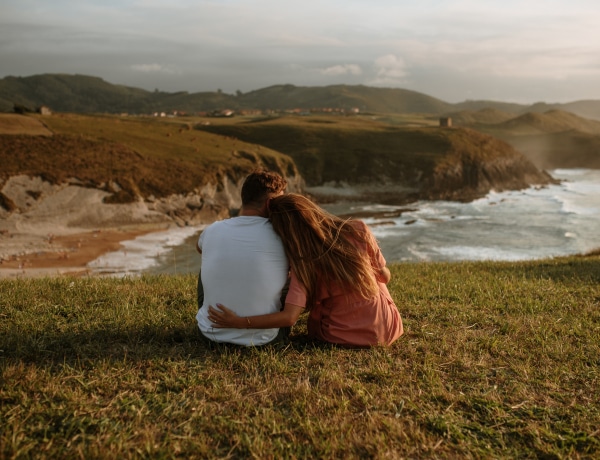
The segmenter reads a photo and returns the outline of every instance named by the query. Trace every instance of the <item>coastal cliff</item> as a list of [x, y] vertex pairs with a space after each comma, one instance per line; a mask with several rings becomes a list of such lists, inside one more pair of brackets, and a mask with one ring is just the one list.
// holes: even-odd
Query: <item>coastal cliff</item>
[[[186, 194], [173, 194], [157, 198], [153, 196], [145, 197], [138, 196], [132, 203], [111, 203], [106, 201], [113, 195], [102, 188], [83, 186], [75, 179], [59, 184], [52, 183], [39, 176], [16, 175], [0, 183], [0, 261], [30, 253], [58, 250], [51, 244], [54, 236], [108, 230], [149, 232], [176, 227], [190, 226], [199, 227], [227, 217], [241, 206], [240, 195], [243, 176], [236, 181], [225, 175], [220, 182], [204, 184]], [[302, 181], [300, 176], [287, 177], [289, 190], [302, 192]]]
[[303, 191], [303, 181], [292, 160], [284, 155], [259, 146], [225, 140], [219, 136], [198, 134], [185, 125], [149, 120], [134, 120], [129, 123], [118, 118], [97, 116], [87, 117], [53, 116], [51, 120], [13, 115], [3, 115], [0, 119], [0, 260], [23, 254], [57, 250], [51, 244], [54, 236], [107, 230], [147, 232], [177, 226], [200, 226], [227, 217], [240, 206], [240, 187], [248, 172], [260, 167], [276, 171], [287, 178], [290, 191]]
[[200, 226], [229, 216], [240, 207], [240, 186], [249, 171], [261, 167], [278, 172], [288, 179], [288, 191], [311, 194], [318, 201], [354, 201], [402, 204], [421, 199], [472, 200], [489, 192], [523, 188], [554, 182], [551, 177], [531, 164], [524, 156], [502, 141], [469, 129], [404, 128], [358, 119], [327, 118], [255, 120], [250, 123], [197, 124], [150, 120], [129, 120], [116, 117], [64, 115], [44, 119], [27, 117], [27, 126], [9, 134], [0, 132], [0, 257], [10, 254], [46, 250], [48, 235], [72, 233], [97, 229], [142, 227], [148, 231], [176, 226]]
[[547, 172], [540, 170], [527, 158], [505, 142], [485, 134], [470, 130], [455, 130], [456, 135], [449, 138], [449, 146], [442, 161], [438, 162], [429, 176], [424, 179], [419, 195], [423, 199], [438, 199], [458, 201], [469, 201], [483, 196], [492, 191], [520, 190], [535, 185], [542, 186], [557, 182]]
[[530, 161], [507, 143], [489, 135], [465, 128], [417, 127], [400, 127], [363, 119], [288, 118], [268, 119], [251, 123], [214, 124], [196, 127], [201, 130], [263, 145], [287, 155], [293, 159], [306, 183], [306, 191], [321, 201], [350, 200], [400, 204], [421, 199], [442, 199], [466, 201], [481, 197], [493, 190], [497, 191], [521, 189], [534, 185], [545, 185], [555, 182], [550, 175], [540, 170]]
[[42, 219], [56, 219], [61, 225], [76, 226], [121, 225], [133, 222], [169, 222], [179, 225], [195, 225], [221, 218], [240, 206], [239, 197], [241, 184], [248, 172], [260, 167], [276, 171], [288, 179], [291, 190], [301, 191], [302, 179], [291, 158], [263, 147], [224, 139], [220, 136], [195, 132], [186, 124], [157, 121], [152, 119], [123, 120], [118, 117], [58, 115], [47, 118], [3, 115], [0, 119], [0, 225], [13, 220], [33, 222]]

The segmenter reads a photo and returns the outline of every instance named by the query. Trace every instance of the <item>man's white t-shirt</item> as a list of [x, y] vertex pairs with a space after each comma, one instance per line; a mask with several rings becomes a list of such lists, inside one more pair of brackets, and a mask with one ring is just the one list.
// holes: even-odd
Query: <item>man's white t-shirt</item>
[[255, 216], [240, 216], [211, 224], [200, 235], [198, 245], [202, 252], [201, 276], [204, 293], [204, 301], [196, 316], [200, 331], [211, 340], [218, 342], [226, 342], [250, 346], [263, 345], [273, 340], [278, 333], [279, 329], [248, 329], [214, 328], [208, 318], [208, 306], [220, 303], [233, 310], [240, 316], [251, 316], [278, 312], [281, 308], [281, 293], [288, 276], [289, 264], [281, 241], [266, 218]]

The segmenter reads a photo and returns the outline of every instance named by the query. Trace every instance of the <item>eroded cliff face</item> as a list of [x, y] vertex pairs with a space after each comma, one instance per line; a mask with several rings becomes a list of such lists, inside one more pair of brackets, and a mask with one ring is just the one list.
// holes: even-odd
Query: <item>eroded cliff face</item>
[[[243, 178], [235, 182], [225, 176], [220, 183], [207, 183], [195, 191], [185, 195], [173, 195], [158, 199], [150, 197], [145, 200], [145, 205], [150, 212], [155, 212], [167, 217], [179, 226], [207, 224], [228, 217], [241, 207], [241, 189], [243, 182]], [[303, 193], [304, 188], [304, 181], [300, 175], [286, 176], [289, 192]]]
[[419, 142], [407, 141], [407, 136], [399, 137], [397, 152], [385, 155], [374, 146], [368, 162], [344, 181], [332, 181], [308, 186], [307, 191], [322, 201], [366, 201], [390, 204], [403, 204], [418, 200], [440, 200], [469, 201], [483, 196], [492, 191], [518, 190], [535, 185], [542, 186], [556, 182], [549, 174], [540, 170], [523, 155], [505, 142], [485, 134], [466, 129], [449, 129], [439, 130], [431, 129], [416, 132], [420, 137]]
[[492, 191], [520, 190], [535, 185], [542, 186], [558, 182], [546, 172], [539, 170], [532, 162], [505, 142], [483, 134], [471, 132], [470, 136], [474, 144], [472, 148], [462, 148], [458, 145], [454, 145], [448, 152], [446, 158], [438, 163], [430, 175], [424, 178], [423, 186], [419, 194], [422, 199], [438, 199], [462, 201], [469, 201], [483, 196]]
[[[74, 229], [91, 229], [146, 224], [171, 224], [179, 226], [197, 226], [230, 216], [231, 211], [238, 209], [241, 205], [240, 196], [243, 179], [234, 182], [225, 175], [219, 183], [206, 183], [184, 195], [181, 194], [158, 198], [152, 197], [140, 197], [132, 203], [118, 204], [106, 202], [106, 198], [112, 195], [104, 189], [84, 187], [75, 179], [59, 184], [53, 184], [40, 177], [31, 177], [24, 175], [10, 177], [0, 185], [0, 231], [10, 232], [21, 231], [34, 231], [37, 226], [42, 232], [55, 231], [59, 233]], [[287, 178], [289, 191], [302, 192], [303, 179], [298, 175]]]
[[[52, 245], [53, 237], [108, 230], [143, 232], [162, 231], [175, 226], [188, 226], [199, 227], [227, 217], [241, 206], [240, 195], [243, 178], [234, 182], [227, 174], [217, 183], [208, 182], [185, 194], [174, 194], [160, 198], [139, 196], [131, 203], [106, 203], [112, 194], [105, 189], [119, 190], [118, 184], [103, 185], [99, 188], [84, 186], [76, 178], [56, 185], [38, 176], [15, 175], [0, 183], [0, 262], [33, 253], [56, 252], [58, 248]], [[290, 191], [302, 192], [303, 182], [299, 175], [287, 177]]]
[[[305, 182], [293, 163], [288, 164], [282, 174], [287, 175], [288, 191], [299, 192], [306, 191], [321, 202], [339, 200], [401, 204], [421, 199], [438, 199], [466, 201], [481, 197], [489, 192], [527, 188], [532, 185], [545, 185], [555, 181], [546, 173], [539, 170], [526, 158], [505, 142], [484, 134], [469, 130], [424, 131], [419, 134], [433, 140], [429, 143], [427, 151], [411, 152], [410, 148], [425, 143], [407, 143], [398, 145], [399, 153], [383, 156], [376, 152], [363, 158], [365, 167], [346, 179], [305, 186]], [[82, 229], [123, 226], [141, 224], [159, 224], [183, 226], [195, 226], [209, 223], [229, 216], [240, 207], [240, 191], [246, 173], [231, 170], [214, 175], [185, 194], [172, 194], [160, 197], [136, 195], [130, 202], [120, 203], [113, 199], [122, 189], [120, 184], [105, 183], [95, 186], [73, 179], [56, 184], [42, 178], [23, 175], [12, 176], [0, 183], [0, 230], [18, 231], [41, 226], [54, 226], [60, 229], [78, 228]], [[260, 167], [260, 158], [253, 158], [253, 163]]]
[[320, 201], [361, 201], [400, 204], [421, 199], [440, 199], [467, 200], [482, 196], [492, 190], [518, 189], [534, 185], [545, 185], [552, 181], [549, 176], [535, 167], [527, 158], [505, 142], [486, 134], [471, 129], [432, 126], [424, 127], [407, 127], [367, 121], [332, 119], [295, 119], [284, 118], [247, 124], [229, 124], [201, 128], [223, 136], [230, 136], [275, 150], [291, 157], [306, 181], [308, 192]]

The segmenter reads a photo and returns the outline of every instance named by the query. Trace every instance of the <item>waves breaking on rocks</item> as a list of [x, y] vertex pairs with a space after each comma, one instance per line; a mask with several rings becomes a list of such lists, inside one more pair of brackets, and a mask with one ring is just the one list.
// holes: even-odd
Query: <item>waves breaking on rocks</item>
[[[499, 193], [493, 192], [480, 199], [467, 203], [447, 201], [419, 201], [408, 205], [396, 206], [372, 204], [338, 203], [325, 207], [338, 214], [358, 214], [372, 229], [380, 244], [388, 263], [401, 262], [486, 260], [510, 261], [531, 260], [584, 253], [600, 247], [600, 174], [600, 170], [578, 169], [551, 170], [551, 176], [562, 181], [558, 184]], [[200, 257], [195, 248], [195, 244], [202, 227], [184, 227], [165, 232], [149, 234], [125, 243], [124, 250], [106, 254], [89, 265], [94, 271], [114, 275], [149, 273], [196, 273], [200, 266]]]

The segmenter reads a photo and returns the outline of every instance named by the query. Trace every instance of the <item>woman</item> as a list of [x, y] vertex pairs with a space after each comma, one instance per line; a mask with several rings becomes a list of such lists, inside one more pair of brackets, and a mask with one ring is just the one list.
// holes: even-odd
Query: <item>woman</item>
[[283, 310], [272, 314], [247, 317], [240, 317], [223, 305], [209, 306], [209, 318], [215, 327], [252, 328], [289, 327], [293, 325], [303, 310], [309, 309], [308, 334], [316, 339], [349, 347], [363, 347], [392, 344], [403, 332], [402, 319], [386, 287], [391, 275], [376, 240], [366, 225], [360, 220], [344, 220], [328, 213], [304, 196], [296, 194], [287, 194], [270, 200], [268, 205], [273, 229], [281, 238], [291, 266], [291, 281]]

